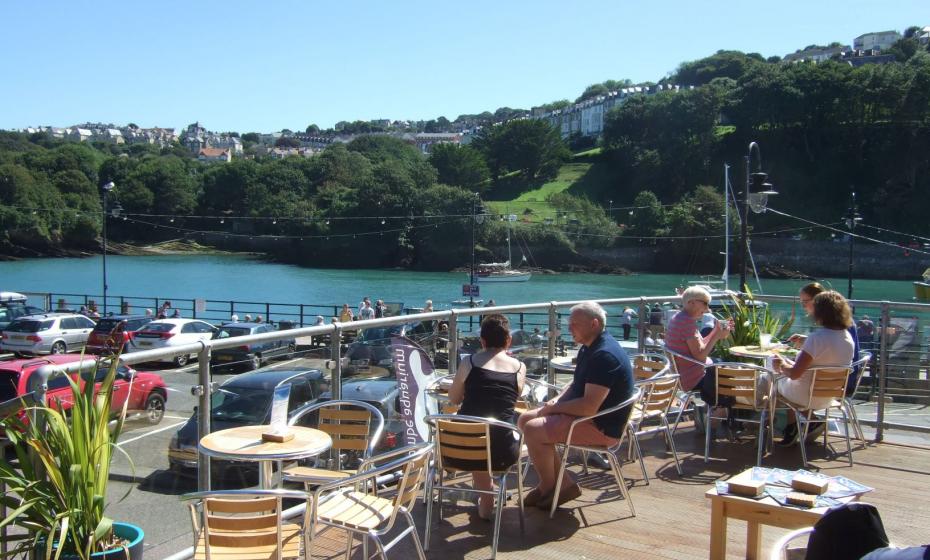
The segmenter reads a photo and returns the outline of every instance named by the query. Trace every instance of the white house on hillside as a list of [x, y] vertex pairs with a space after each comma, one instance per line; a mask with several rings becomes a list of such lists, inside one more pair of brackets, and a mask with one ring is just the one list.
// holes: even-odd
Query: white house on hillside
[[853, 44], [854, 50], [886, 50], [903, 37], [896, 31], [891, 30], [881, 32], [867, 33], [855, 38]]

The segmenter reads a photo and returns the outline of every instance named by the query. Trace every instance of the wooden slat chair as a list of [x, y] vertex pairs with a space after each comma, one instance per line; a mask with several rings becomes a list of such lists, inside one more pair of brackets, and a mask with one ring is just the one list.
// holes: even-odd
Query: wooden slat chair
[[852, 380], [853, 386], [851, 389], [847, 386], [847, 393], [843, 399], [843, 406], [847, 416], [851, 421], [851, 426], [847, 424], [846, 429], [854, 428], [855, 438], [865, 443], [864, 435], [854, 405], [853, 398], [858, 389], [866, 369], [871, 362], [872, 354], [868, 352], [860, 352], [860, 359], [852, 364], [852, 372], [857, 373], [856, 379]]
[[[313, 536], [318, 533], [321, 525], [345, 530], [348, 534], [347, 557], [350, 557], [356, 534], [363, 542], [364, 558], [368, 559], [368, 541], [373, 542], [381, 559], [387, 559], [386, 552], [407, 535], [411, 535], [420, 560], [426, 559], [411, 513], [428, 475], [433, 443], [422, 443], [390, 452], [391, 456], [402, 455], [398, 458], [345, 479], [335, 480], [318, 486], [313, 493], [310, 518], [310, 548], [306, 557], [312, 556]], [[391, 498], [380, 496], [374, 492], [378, 478], [400, 473], [394, 494]], [[393, 529], [398, 516], [402, 516], [408, 525], [388, 543], [383, 543], [381, 538]], [[371, 459], [371, 463], [380, 463], [380, 455]]]
[[184, 495], [182, 499], [197, 500], [189, 504], [194, 534], [194, 560], [280, 560], [304, 557], [308, 541], [307, 535], [309, 506], [305, 512], [303, 524], [289, 523], [282, 519], [283, 506], [282, 502], [284, 498], [308, 501], [309, 495], [303, 492], [277, 489], [263, 490], [237, 490], [198, 492]]
[[[516, 426], [499, 420], [461, 415], [431, 415], [424, 418], [431, 427], [431, 438], [435, 445], [436, 466], [427, 484], [427, 504], [425, 538], [425, 549], [429, 548], [432, 520], [433, 492], [438, 493], [439, 516], [442, 517], [443, 491], [448, 490], [495, 495], [494, 528], [492, 543], [492, 558], [496, 558], [499, 539], [502, 508], [507, 498], [507, 477], [512, 470], [516, 469], [517, 479], [517, 499], [520, 512], [521, 532], [524, 528], [522, 452], [514, 464], [502, 471], [492, 469], [490, 428], [497, 427], [508, 430], [517, 438], [519, 447], [523, 449], [523, 434]], [[454, 475], [465, 472], [449, 464], [449, 459], [477, 461], [486, 465], [486, 471], [497, 486], [497, 491], [477, 489], [469, 485], [462, 486], [463, 478]], [[445, 479], [447, 474], [453, 475], [450, 480]]]
[[639, 382], [659, 377], [670, 372], [671, 366], [669, 358], [657, 353], [637, 353], [629, 356], [633, 367], [634, 381]]
[[318, 424], [316, 428], [330, 435], [333, 443], [328, 453], [335, 465], [335, 469], [295, 465], [282, 469], [282, 480], [303, 483], [308, 491], [313, 486], [336, 479], [347, 478], [357, 473], [358, 469], [342, 469], [340, 454], [344, 451], [351, 451], [357, 453], [362, 463], [370, 458], [373, 450], [380, 440], [384, 427], [384, 418], [378, 408], [364, 401], [348, 400], [335, 400], [309, 404], [297, 410], [289, 421], [290, 425], [303, 424], [302, 419], [311, 413], [318, 413]]
[[[709, 461], [709, 453], [712, 436], [711, 421], [716, 419], [728, 420], [727, 416], [713, 416], [714, 408], [720, 406], [720, 397], [733, 397], [736, 401], [728, 407], [735, 410], [753, 411], [759, 415], [755, 418], [740, 418], [741, 422], [759, 423], [757, 447], [757, 466], [761, 466], [762, 457], [766, 442], [772, 440], [771, 423], [771, 401], [773, 372], [761, 366], [736, 362], [723, 362], [715, 364], [714, 371], [716, 388], [717, 402], [707, 403], [705, 417], [705, 463]], [[765, 440], [767, 432], [769, 440]]]
[[[691, 413], [696, 420], [699, 412], [695, 403], [695, 397], [700, 398], [700, 390], [695, 390], [685, 391], [680, 388], [678, 396], [678, 404], [675, 411], [675, 420], [672, 427], [672, 434], [675, 434], [682, 417], [686, 413]], [[678, 361], [694, 363], [706, 368], [706, 364], [695, 359], [677, 352], [671, 350], [666, 347], [664, 351], [669, 362], [670, 372], [676, 374], [680, 374], [678, 367]]]
[[[677, 395], [679, 384], [679, 377], [675, 374], [666, 374], [656, 378], [649, 378], [640, 383], [643, 390], [643, 396], [640, 402], [635, 405], [631, 414], [628, 428], [631, 438], [630, 452], [635, 448], [637, 452], [645, 482], [649, 482], [640, 445], [638, 443], [639, 437], [655, 433], [664, 433], [668, 447], [671, 449], [679, 476], [682, 472], [668, 419], [669, 411]], [[658, 425], [644, 427], [644, 424], [657, 421]]]
[[[834, 409], [841, 413], [843, 422], [848, 426], [850, 422], [844, 403], [847, 379], [852, 370], [852, 366], [822, 366], [808, 369], [806, 373], [812, 373], [809, 397], [806, 403], [797, 403], [789, 401], [779, 394], [776, 403], [794, 411], [800, 430], [799, 438], [803, 465], [808, 467], [808, 462], [806, 450], [806, 439], [814, 412], [823, 411], [823, 421], [829, 426], [830, 417], [829, 412]], [[849, 465], [853, 466], [851, 439], [848, 427], [843, 434], [836, 434], [846, 439]], [[810, 408], [810, 403], [813, 398], [829, 399], [828, 406], [820, 408]], [[826, 428], [823, 433], [824, 448], [829, 448], [828, 436], [832, 434]]]
[[[593, 420], [594, 418], [618, 412], [627, 408], [631, 409], [642, 397], [642, 387], [637, 387], [631, 397], [615, 406], [600, 411], [593, 415], [585, 417], [580, 417], [573, 421], [567, 435], [566, 442], [562, 445], [563, 449], [556, 481], [555, 488], [561, 488], [569, 455], [572, 449], [577, 449], [585, 452], [602, 454], [607, 457], [620, 491], [628, 505], [632, 516], [635, 516], [635, 510], [629, 495], [621, 470], [620, 463], [616, 455], [627, 433], [629, 422], [622, 426], [620, 432], [621, 436], [616, 445], [609, 447], [605, 446], [583, 445], [572, 442], [572, 436], [575, 428], [579, 423]], [[553, 498], [550, 510], [550, 518], [552, 518], [558, 505], [558, 500]]]

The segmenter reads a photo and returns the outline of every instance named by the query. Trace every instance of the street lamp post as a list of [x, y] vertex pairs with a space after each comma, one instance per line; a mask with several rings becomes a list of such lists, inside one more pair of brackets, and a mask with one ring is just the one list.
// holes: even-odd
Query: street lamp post
[[[748, 226], [748, 220], [750, 209], [750, 196], [754, 185], [757, 190], [757, 194], [767, 198], [768, 195], [778, 194], [770, 183], [766, 182], [767, 174], [762, 172], [761, 153], [759, 145], [753, 140], [749, 145], [747, 154], [745, 158], [745, 169], [746, 179], [743, 204], [743, 214], [741, 222], [741, 267], [739, 288], [746, 292], [748, 287], [746, 281], [748, 266], [749, 239]], [[757, 169], [756, 173], [751, 173], [751, 164], [752, 154], [754, 150], [757, 156]]]
[[103, 299], [103, 315], [107, 314], [107, 270], [106, 266], [107, 246], [107, 229], [108, 207], [108, 195], [115, 187], [115, 183], [111, 181], [101, 186], [103, 199], [102, 226], [102, 277]]
[[846, 214], [846, 224], [849, 231], [849, 245], [848, 268], [848, 282], [847, 299], [852, 299], [853, 287], [853, 250], [855, 237], [853, 233], [856, 226], [862, 219], [858, 212], [856, 201], [855, 191], [851, 191], [851, 202]]

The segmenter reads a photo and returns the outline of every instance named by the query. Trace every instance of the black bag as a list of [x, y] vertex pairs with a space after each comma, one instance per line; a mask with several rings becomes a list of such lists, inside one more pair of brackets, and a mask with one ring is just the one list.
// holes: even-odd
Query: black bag
[[849, 503], [829, 509], [816, 524], [809, 538], [805, 560], [858, 560], [875, 549], [889, 546], [889, 541], [876, 506], [865, 503]]

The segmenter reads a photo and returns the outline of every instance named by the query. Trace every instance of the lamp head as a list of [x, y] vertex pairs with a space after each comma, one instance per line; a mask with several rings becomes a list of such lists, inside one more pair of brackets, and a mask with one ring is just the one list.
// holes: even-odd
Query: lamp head
[[105, 192], [109, 192], [113, 190], [115, 188], [115, 184], [112, 180], [103, 185], [102, 188]]

